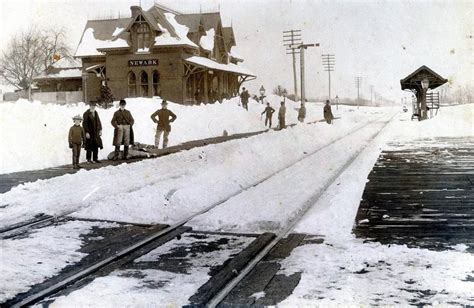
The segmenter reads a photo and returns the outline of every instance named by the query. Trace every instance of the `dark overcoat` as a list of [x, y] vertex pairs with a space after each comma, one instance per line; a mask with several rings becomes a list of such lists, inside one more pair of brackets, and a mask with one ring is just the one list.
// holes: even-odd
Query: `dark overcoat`
[[328, 104], [327, 103], [324, 107], [324, 117], [327, 123], [330, 124], [334, 118], [333, 114], [332, 113], [331, 106]]
[[102, 125], [99, 116], [96, 110], [93, 115], [89, 108], [83, 115], [83, 124], [84, 132], [89, 134], [91, 138], [86, 138], [85, 145], [85, 149], [91, 151], [95, 150], [97, 148], [103, 149], [103, 145], [100, 133], [102, 130]]

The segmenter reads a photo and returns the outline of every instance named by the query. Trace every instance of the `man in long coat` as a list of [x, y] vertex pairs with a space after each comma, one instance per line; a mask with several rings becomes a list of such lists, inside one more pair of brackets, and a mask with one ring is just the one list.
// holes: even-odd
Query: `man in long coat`
[[298, 112], [298, 121], [303, 122], [304, 122], [304, 120], [306, 116], [306, 111], [305, 104], [302, 102], [300, 106], [300, 108]]
[[247, 110], [248, 110], [248, 104], [250, 95], [248, 91], [244, 86], [240, 95], [241, 100], [243, 108]]
[[282, 100], [278, 115], [279, 123], [279, 128], [280, 130], [285, 128], [286, 126], [285, 122], [286, 112], [285, 102], [283, 101]]
[[[172, 111], [167, 109], [167, 101], [163, 99], [162, 104], [162, 108], [158, 110], [151, 115], [151, 119], [157, 124], [157, 129], [155, 137], [155, 147], [158, 148], [162, 134], [164, 134], [163, 145], [163, 149], [167, 147], [168, 141], [168, 137], [171, 130], [171, 126], [170, 123], [175, 121], [177, 117]], [[158, 115], [158, 121], [156, 118]]]
[[98, 156], [98, 150], [103, 148], [101, 137], [102, 133], [102, 127], [100, 119], [98, 114], [96, 110], [95, 111], [96, 105], [95, 103], [90, 103], [90, 107], [83, 115], [83, 126], [86, 138], [85, 145], [86, 154], [86, 158], [88, 163], [99, 163]]
[[324, 117], [326, 121], [328, 124], [332, 124], [332, 120], [334, 119], [334, 116], [333, 116], [329, 100], [326, 100], [326, 103], [324, 107]]
[[131, 142], [131, 128], [134, 123], [134, 119], [129, 111], [125, 109], [126, 101], [122, 99], [119, 104], [119, 109], [115, 112], [111, 121], [112, 126], [115, 128], [114, 135], [113, 145], [115, 146], [115, 153], [113, 160], [119, 159], [120, 147], [122, 143], [124, 146], [124, 153], [123, 157], [126, 161], [128, 158], [128, 152], [129, 146]]

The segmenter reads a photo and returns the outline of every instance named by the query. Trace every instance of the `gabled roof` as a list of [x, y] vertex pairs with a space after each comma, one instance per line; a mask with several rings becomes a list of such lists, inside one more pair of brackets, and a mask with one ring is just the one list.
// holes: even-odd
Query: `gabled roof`
[[82, 61], [73, 58], [68, 56], [65, 56], [51, 65], [44, 71], [34, 78], [37, 82], [38, 80], [59, 79], [82, 78]]
[[176, 21], [188, 27], [190, 33], [195, 33], [199, 31], [199, 27], [201, 20], [201, 15], [199, 14], [183, 14], [181, 15], [176, 15]]
[[226, 45], [235, 46], [236, 44], [235, 38], [233, 30], [233, 29], [232, 25], [231, 27], [223, 27], [222, 29], [225, 42]]
[[[121, 18], [119, 19], [97, 20], [89, 20], [86, 24], [82, 36], [75, 53], [75, 57], [96, 56], [104, 56], [96, 49], [114, 46], [128, 47], [128, 33], [123, 33], [123, 30], [129, 25], [133, 18]], [[118, 37], [119, 33], [121, 37]]]
[[402, 90], [408, 89], [419, 90], [421, 89], [421, 81], [426, 78], [429, 80], [429, 89], [433, 89], [438, 87], [442, 85], [449, 80], [445, 79], [428, 67], [423, 65], [412, 73], [400, 81]]
[[[124, 48], [129, 48], [130, 36], [129, 30], [136, 20], [132, 18], [121, 18], [119, 19], [97, 20], [91, 20], [87, 22], [82, 37], [76, 50], [75, 57], [98, 56], [104, 56], [101, 52], [109, 49]], [[147, 11], [140, 10], [140, 13], [151, 27], [160, 34], [155, 39], [155, 44], [151, 47], [166, 46], [175, 46], [182, 45], [197, 48], [197, 46], [187, 38], [188, 29], [175, 21], [176, 15], [155, 5]]]
[[[179, 23], [181, 19], [185, 25], [189, 27], [192, 33], [197, 31], [196, 27], [198, 27], [200, 21], [203, 25], [204, 29], [206, 32], [211, 29], [217, 29], [219, 24], [221, 21], [221, 17], [219, 12], [215, 12], [213, 13], [204, 13], [186, 14], [178, 15], [176, 19]], [[185, 23], [190, 23], [188, 24]]]

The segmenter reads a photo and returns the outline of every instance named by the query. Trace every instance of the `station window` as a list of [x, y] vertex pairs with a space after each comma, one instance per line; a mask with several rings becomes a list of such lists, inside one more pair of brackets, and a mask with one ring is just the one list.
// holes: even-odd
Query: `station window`
[[149, 48], [150, 46], [150, 29], [149, 25], [145, 22], [141, 22], [136, 25], [136, 46], [137, 50], [142, 50], [145, 48]]
[[161, 96], [161, 90], [160, 79], [160, 75], [158, 71], [153, 71], [152, 75], [153, 91], [153, 96]]
[[136, 76], [134, 72], [129, 72], [128, 75], [128, 97], [135, 97], [136, 95]]
[[140, 96], [145, 97], [149, 96], [148, 95], [148, 76], [146, 72], [144, 71], [142, 71], [140, 75], [140, 90], [141, 88]]

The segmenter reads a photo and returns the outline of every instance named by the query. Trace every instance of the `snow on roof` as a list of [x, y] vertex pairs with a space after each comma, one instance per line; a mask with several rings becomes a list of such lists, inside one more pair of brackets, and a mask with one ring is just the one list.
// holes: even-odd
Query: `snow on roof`
[[112, 36], [118, 32], [118, 28], [126, 28], [127, 26], [132, 20], [131, 18], [120, 18], [122, 19], [98, 20], [89, 20], [86, 25], [81, 39], [76, 51], [75, 56], [77, 57], [94, 56], [98, 56], [102, 55], [96, 48], [124, 47], [128, 47], [127, 40], [129, 34], [121, 32], [121, 34], [117, 34], [117, 37]]
[[211, 29], [206, 32], [206, 35], [202, 36], [200, 40], [200, 44], [203, 49], [210, 51], [214, 49], [214, 45], [215, 31], [214, 29]]
[[198, 56], [192, 56], [192, 57], [185, 59], [185, 61], [194, 64], [208, 68], [218, 70], [225, 71], [238, 74], [241, 75], [251, 76], [255, 76], [255, 74], [246, 68], [240, 65], [232, 64], [234, 63], [225, 64], [219, 63], [207, 58], [202, 57]]
[[113, 33], [112, 36], [115, 37], [121, 33], [125, 28], [116, 27], [116, 28]]
[[233, 58], [237, 60], [239, 60], [243, 61], [243, 57], [242, 57], [238, 54], [239, 53], [234, 50], [237, 48], [233, 47], [229, 52], [229, 55]]
[[126, 40], [119, 38], [112, 40], [99, 40], [94, 37], [94, 29], [90, 28], [85, 30], [81, 43], [78, 48], [76, 52], [76, 56], [81, 57], [79, 56], [98, 55], [102, 55], [97, 49], [115, 48], [122, 47], [129, 47], [129, 46]]
[[44, 72], [42, 73], [37, 77], [34, 79], [55, 79], [76, 78], [82, 78], [82, 69], [78, 68], [73, 68], [75, 69], [63, 69], [56, 73], [48, 74]]
[[52, 67], [60, 69], [77, 68], [81, 68], [82, 66], [82, 61], [79, 59], [75, 59], [71, 57], [67, 56], [64, 57], [57, 61], [52, 64]]
[[194, 47], [199, 47], [191, 41], [187, 36], [189, 29], [187, 26], [179, 24], [176, 20], [174, 14], [170, 13], [165, 13], [164, 15], [169, 23], [174, 29], [176, 33], [177, 37], [172, 36], [167, 29], [163, 29], [163, 33], [155, 38], [155, 42], [154, 46], [160, 46], [181, 45], [186, 45]]

